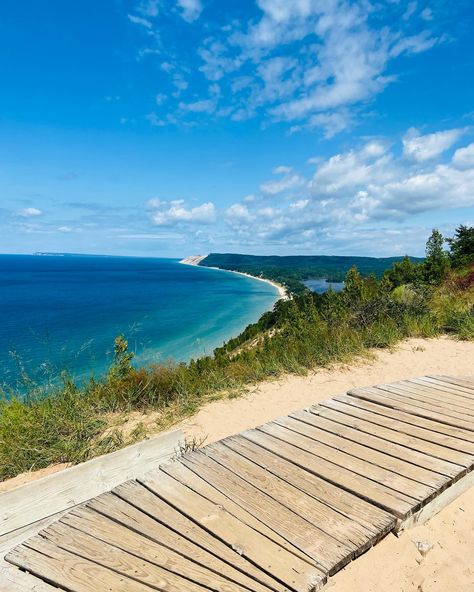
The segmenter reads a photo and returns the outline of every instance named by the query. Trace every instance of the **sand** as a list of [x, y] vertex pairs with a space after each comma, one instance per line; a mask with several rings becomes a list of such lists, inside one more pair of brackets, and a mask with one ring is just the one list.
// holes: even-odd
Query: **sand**
[[[282, 299], [287, 300], [289, 297], [286, 287], [279, 283], [265, 278], [259, 277], [243, 272], [229, 270], [211, 266], [203, 266], [209, 268], [229, 273], [233, 273], [257, 280], [262, 281], [273, 286], [277, 290], [279, 297], [278, 299]], [[195, 256], [190, 256], [183, 259], [178, 262], [186, 265], [199, 266], [200, 262], [205, 259], [209, 255], [197, 255]]]
[[[474, 588], [474, 488], [471, 488], [425, 524], [411, 529], [398, 538], [390, 534], [377, 545], [331, 578], [327, 588], [332, 592], [472, 592]], [[433, 548], [423, 557], [417, 549], [416, 542], [426, 543]]]
[[[366, 386], [430, 374], [474, 375], [474, 342], [458, 342], [447, 338], [406, 340], [392, 351], [383, 350], [375, 351], [372, 360], [362, 359], [349, 366], [335, 366], [329, 369], [319, 370], [303, 377], [289, 376], [252, 387], [244, 397], [213, 402], [202, 408], [197, 414], [180, 425], [188, 438], [206, 439], [208, 443], [250, 428], [309, 405], [356, 387]], [[328, 589], [335, 592], [455, 592], [474, 590], [474, 487], [454, 501], [426, 524], [407, 531], [399, 538], [391, 534], [363, 556], [350, 564], [329, 581]], [[55, 466], [38, 472], [23, 475], [0, 485], [5, 490], [57, 470]], [[416, 542], [425, 542], [434, 547], [423, 557], [417, 549]]]
[[196, 415], [179, 425], [188, 437], [206, 438], [206, 444], [243, 430], [248, 429], [336, 395], [345, 393], [351, 388], [368, 386], [431, 374], [474, 375], [474, 342], [462, 342], [442, 337], [437, 339], [411, 339], [403, 342], [393, 350], [374, 350], [372, 360], [362, 359], [351, 365], [337, 365], [327, 369], [321, 369], [306, 376], [289, 375], [277, 380], [265, 382], [249, 389], [248, 393], [242, 397], [229, 400], [216, 401], [202, 408]]

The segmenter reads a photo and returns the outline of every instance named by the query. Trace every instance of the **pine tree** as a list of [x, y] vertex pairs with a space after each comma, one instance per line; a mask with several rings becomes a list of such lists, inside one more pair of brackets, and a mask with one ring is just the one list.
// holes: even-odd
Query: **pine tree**
[[474, 227], [468, 227], [464, 225], [460, 225], [456, 230], [453, 238], [448, 238], [446, 242], [450, 245], [450, 252], [449, 257], [453, 268], [462, 268], [474, 263]]
[[442, 234], [437, 229], [433, 229], [432, 233], [426, 244], [426, 256], [424, 266], [424, 275], [427, 282], [435, 284], [439, 282], [445, 275], [449, 267], [449, 259], [447, 253], [443, 250], [444, 239]]

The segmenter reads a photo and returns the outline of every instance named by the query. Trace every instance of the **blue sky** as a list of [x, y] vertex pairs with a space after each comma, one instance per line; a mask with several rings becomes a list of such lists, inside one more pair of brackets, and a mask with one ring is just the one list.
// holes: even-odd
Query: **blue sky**
[[265, 254], [348, 254], [371, 255], [422, 254], [426, 238], [433, 226], [449, 235], [459, 223], [474, 224], [474, 7], [471, 0], [444, 1], [366, 0], [109, 0], [76, 2], [27, 0], [2, 2], [0, 9], [0, 253], [55, 251], [128, 255], [177, 256], [214, 251]]

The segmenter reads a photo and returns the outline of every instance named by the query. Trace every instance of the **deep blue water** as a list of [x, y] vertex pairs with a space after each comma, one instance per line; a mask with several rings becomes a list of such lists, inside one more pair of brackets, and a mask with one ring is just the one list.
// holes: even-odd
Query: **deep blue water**
[[172, 359], [182, 361], [208, 353], [258, 319], [261, 314], [272, 307], [277, 298], [276, 290], [268, 284], [228, 272], [179, 264], [177, 260], [168, 259], [76, 256], [72, 257], [0, 255], [0, 382], [12, 383], [19, 374], [18, 364], [10, 352], [16, 352], [29, 374], [39, 380], [49, 373], [55, 374], [63, 368], [79, 377], [93, 373], [97, 376], [104, 372], [110, 362], [114, 339], [120, 332], [126, 336], [140, 363], [148, 363]]
[[304, 284], [312, 291], [319, 294], [322, 294], [327, 291], [330, 287], [336, 292], [340, 292], [344, 287], [344, 282], [327, 282], [325, 278], [316, 278], [304, 281]]

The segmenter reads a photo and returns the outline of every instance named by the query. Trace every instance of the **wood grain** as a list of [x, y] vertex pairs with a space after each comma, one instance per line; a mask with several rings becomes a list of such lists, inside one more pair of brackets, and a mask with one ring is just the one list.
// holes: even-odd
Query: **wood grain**
[[32, 482], [7, 492], [0, 494], [0, 536], [82, 503], [106, 491], [127, 480], [149, 471], [170, 459], [176, 451], [183, 436], [179, 429], [157, 437], [96, 458]]

